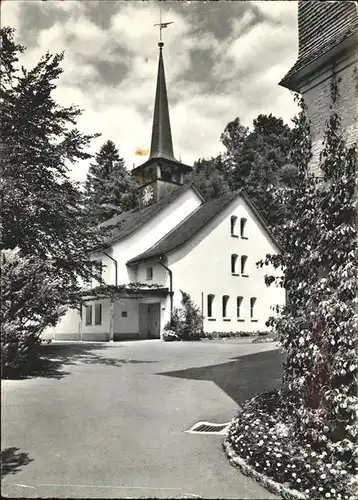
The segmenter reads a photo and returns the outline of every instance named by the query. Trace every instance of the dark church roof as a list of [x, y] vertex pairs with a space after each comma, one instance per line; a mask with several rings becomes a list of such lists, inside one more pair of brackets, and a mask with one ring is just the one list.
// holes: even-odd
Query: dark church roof
[[254, 212], [256, 216], [277, 247], [281, 248], [270, 232], [265, 221], [262, 216], [243, 190], [236, 190], [225, 195], [219, 198], [214, 199], [205, 203], [200, 206], [182, 222], [152, 247], [143, 253], [131, 259], [126, 263], [129, 265], [145, 260], [158, 257], [174, 250], [188, 241], [194, 236], [208, 223], [235, 199], [240, 195], [243, 197], [246, 202]]
[[156, 203], [140, 209], [138, 208], [127, 211], [115, 216], [101, 224], [102, 227], [114, 226], [111, 233], [106, 239], [105, 244], [109, 245], [129, 235], [144, 225], [166, 207], [176, 200], [179, 196], [189, 189], [193, 189], [204, 202], [204, 199], [199, 190], [192, 184], [188, 184], [180, 187], [171, 192], [169, 195], [161, 199]]
[[358, 28], [358, 17], [357, 8], [355, 2], [343, 1], [332, 2], [322, 1], [304, 1], [300, 0], [298, 8], [298, 22], [299, 52], [297, 61], [294, 65], [280, 82], [279, 84], [285, 87], [295, 90], [294, 78], [297, 73], [311, 63], [318, 60], [322, 56], [326, 54], [332, 49], [339, 46], [343, 42], [352, 35], [357, 34]]

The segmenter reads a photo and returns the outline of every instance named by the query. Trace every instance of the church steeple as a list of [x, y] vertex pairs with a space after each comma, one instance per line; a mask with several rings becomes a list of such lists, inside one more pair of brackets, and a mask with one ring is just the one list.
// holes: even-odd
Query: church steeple
[[161, 198], [165, 198], [170, 192], [184, 184], [184, 175], [190, 172], [192, 168], [175, 159], [173, 149], [166, 84], [162, 51], [164, 44], [162, 41], [162, 29], [167, 27], [171, 22], [162, 23], [160, 19], [159, 27], [160, 31], [158, 71], [155, 98], [152, 128], [150, 155], [146, 162], [131, 171], [138, 183], [138, 187], [140, 202], [140, 206], [143, 206], [158, 202]]
[[151, 146], [149, 158], [162, 158], [174, 161], [176, 161], [174, 157], [170, 122], [168, 101], [167, 94], [165, 76], [164, 65], [162, 51], [164, 44], [163, 42], [159, 42], [159, 56], [157, 80], [154, 111], [152, 129]]

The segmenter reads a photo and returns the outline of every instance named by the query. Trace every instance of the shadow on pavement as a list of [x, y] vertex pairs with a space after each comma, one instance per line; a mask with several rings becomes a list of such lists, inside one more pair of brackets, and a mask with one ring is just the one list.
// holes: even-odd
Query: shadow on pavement
[[1, 478], [5, 477], [8, 474], [14, 474], [22, 470], [22, 467], [27, 465], [34, 460], [29, 458], [27, 453], [18, 452], [19, 448], [14, 447], [10, 447], [5, 449], [6, 450], [1, 451]]
[[34, 378], [39, 377], [61, 379], [70, 374], [66, 367], [82, 364], [87, 364], [102, 365], [116, 367], [121, 367], [126, 364], [154, 363], [157, 361], [137, 360], [103, 356], [97, 351], [104, 351], [111, 347], [101, 343], [62, 343], [45, 344], [41, 345], [39, 349], [39, 354], [40, 358], [36, 363], [30, 373], [25, 376], [11, 377], [12, 378]]
[[248, 399], [252, 398], [255, 394], [276, 389], [281, 385], [282, 362], [284, 357], [277, 349], [258, 353], [236, 357], [230, 362], [219, 364], [168, 372], [157, 373], [157, 375], [162, 375], [181, 378], [199, 380], [212, 381], [239, 405]]

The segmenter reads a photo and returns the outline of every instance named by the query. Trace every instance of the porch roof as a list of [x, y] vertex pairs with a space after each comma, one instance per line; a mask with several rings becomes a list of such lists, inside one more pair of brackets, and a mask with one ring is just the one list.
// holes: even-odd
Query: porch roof
[[164, 298], [168, 296], [169, 292], [169, 288], [165, 287], [158, 288], [136, 288], [117, 291], [113, 290], [106, 293], [99, 291], [96, 293], [88, 293], [84, 298], [85, 301], [101, 299], [110, 298], [131, 298], [136, 299], [152, 297]]

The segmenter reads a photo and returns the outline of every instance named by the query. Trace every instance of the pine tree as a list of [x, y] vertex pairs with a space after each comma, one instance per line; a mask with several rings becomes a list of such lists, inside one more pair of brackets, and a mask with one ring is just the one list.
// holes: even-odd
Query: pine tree
[[125, 167], [123, 158], [121, 158], [118, 150], [113, 141], [108, 140], [102, 146], [99, 151], [95, 156], [95, 162], [90, 165], [86, 183], [86, 193], [87, 205], [90, 215], [91, 220], [95, 223], [100, 223], [122, 212], [133, 208], [137, 205], [136, 190], [136, 183]]

